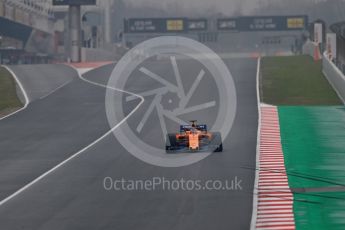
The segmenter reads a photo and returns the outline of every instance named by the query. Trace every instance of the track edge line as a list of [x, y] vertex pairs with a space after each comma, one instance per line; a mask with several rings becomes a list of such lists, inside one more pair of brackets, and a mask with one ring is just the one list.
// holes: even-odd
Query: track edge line
[[255, 230], [256, 228], [257, 215], [258, 201], [258, 187], [259, 177], [260, 157], [260, 141], [261, 123], [261, 108], [260, 87], [260, 76], [261, 62], [261, 58], [259, 55], [257, 63], [256, 88], [257, 94], [258, 118], [258, 125], [257, 136], [256, 157], [255, 178], [254, 184], [253, 195], [253, 202], [252, 217], [251, 221], [250, 230]]

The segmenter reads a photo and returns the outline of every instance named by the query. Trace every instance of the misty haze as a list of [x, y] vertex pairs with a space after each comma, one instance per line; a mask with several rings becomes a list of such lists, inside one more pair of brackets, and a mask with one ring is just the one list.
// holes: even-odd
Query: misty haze
[[345, 166], [345, 112], [345, 0], [0, 0], [0, 230], [102, 230], [210, 230], [345, 230]]

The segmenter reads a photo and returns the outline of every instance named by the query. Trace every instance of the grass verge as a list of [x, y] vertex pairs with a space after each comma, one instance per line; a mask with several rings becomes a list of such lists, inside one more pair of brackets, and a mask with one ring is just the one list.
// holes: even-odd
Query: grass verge
[[13, 78], [9, 72], [4, 68], [0, 66], [0, 117], [4, 116], [14, 111], [23, 106], [23, 105], [19, 99], [16, 92], [16, 84]]
[[345, 223], [345, 194], [344, 190], [345, 182], [345, 131], [344, 127], [345, 117], [345, 106], [279, 106], [279, 115], [281, 138], [288, 178], [290, 187], [302, 192], [294, 193], [294, 209], [296, 229], [301, 230], [307, 230], [344, 229]]
[[266, 57], [262, 59], [261, 72], [261, 98], [264, 103], [275, 105], [342, 105], [341, 101], [322, 73], [322, 67], [321, 62], [315, 62], [310, 56], [301, 56], [277, 57]]
[[296, 229], [305, 230], [344, 229], [345, 221], [345, 194], [344, 190], [345, 180], [345, 144], [344, 140], [345, 136], [344, 126], [345, 118], [345, 109], [341, 101], [322, 73], [322, 67], [321, 62], [316, 62], [309, 56], [295, 56], [291, 57], [270, 57], [262, 59], [260, 87], [262, 102], [273, 105], [278, 105], [281, 140], [284, 156], [285, 165], [288, 175], [289, 185], [294, 191], [294, 204], [293, 202]]

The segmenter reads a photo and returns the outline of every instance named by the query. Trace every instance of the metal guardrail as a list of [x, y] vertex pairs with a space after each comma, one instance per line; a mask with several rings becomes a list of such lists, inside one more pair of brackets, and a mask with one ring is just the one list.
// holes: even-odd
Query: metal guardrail
[[339, 97], [343, 102], [345, 105], [345, 76], [340, 70], [327, 56], [326, 51], [323, 55], [322, 64], [323, 62], [323, 72], [329, 82], [337, 93]]

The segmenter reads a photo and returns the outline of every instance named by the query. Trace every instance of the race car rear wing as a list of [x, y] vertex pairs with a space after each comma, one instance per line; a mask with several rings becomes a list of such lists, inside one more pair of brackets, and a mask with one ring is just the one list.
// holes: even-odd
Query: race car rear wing
[[[180, 133], [191, 130], [192, 129], [192, 125], [180, 125]], [[202, 131], [207, 131], [207, 125], [196, 125], [196, 129]]]

